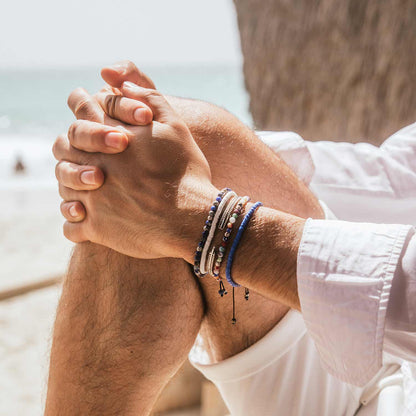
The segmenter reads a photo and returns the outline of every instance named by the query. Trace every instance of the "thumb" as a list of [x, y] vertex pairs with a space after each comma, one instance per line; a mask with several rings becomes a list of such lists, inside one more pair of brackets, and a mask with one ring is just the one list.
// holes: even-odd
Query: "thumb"
[[144, 88], [128, 81], [127, 81], [119, 88], [123, 96], [131, 99], [140, 101], [148, 106], [152, 111], [154, 116], [154, 120], [159, 122], [164, 123], [171, 121], [175, 113], [173, 109], [168, 102], [164, 96], [157, 90]]
[[125, 81], [129, 81], [142, 87], [152, 89], [156, 89], [156, 88], [152, 80], [145, 74], [139, 70], [133, 62], [129, 61], [123, 61], [110, 66], [104, 67], [101, 71], [101, 75], [104, 81], [112, 87], [116, 88], [120, 88]]

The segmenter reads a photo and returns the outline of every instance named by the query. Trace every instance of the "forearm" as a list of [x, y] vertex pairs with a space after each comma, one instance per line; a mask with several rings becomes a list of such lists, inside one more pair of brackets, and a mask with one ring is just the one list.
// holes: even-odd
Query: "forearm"
[[[295, 309], [300, 309], [299, 296], [298, 298], [296, 271], [298, 250], [301, 240], [305, 220], [299, 217], [284, 213], [280, 211], [265, 207], [260, 207], [255, 213], [244, 233], [234, 257], [232, 265], [232, 277], [234, 281], [244, 287], [248, 288], [265, 297]], [[235, 229], [228, 246], [231, 247], [242, 219], [241, 216], [237, 221]], [[222, 263], [220, 274], [225, 280], [227, 260]], [[184, 259], [193, 264], [193, 252], [191, 248], [194, 241], [190, 245], [189, 255]], [[217, 233], [213, 245], [219, 246], [222, 238], [222, 233]], [[247, 213], [253, 204], [249, 204], [246, 208]]]
[[[253, 217], [237, 251], [233, 267], [233, 277], [239, 283], [266, 297], [299, 310], [299, 299], [297, 294], [296, 271], [297, 250], [301, 239], [304, 222], [303, 217], [323, 218], [324, 214], [318, 200], [284, 163], [281, 159], [260, 142], [252, 130], [227, 111], [214, 105], [199, 101], [173, 97], [169, 97], [170, 103], [186, 122], [199, 146], [204, 153], [211, 167], [214, 185], [219, 187], [228, 186], [241, 195], [245, 193], [252, 197], [253, 202], [258, 199], [262, 201], [265, 207], [258, 209]], [[187, 261], [192, 262], [193, 251]], [[289, 212], [294, 215], [287, 215], [282, 211]], [[257, 180], [256, 186], [251, 183]], [[255, 152], [252, 145], [256, 146]]]
[[296, 271], [298, 251], [302, 236], [305, 220], [298, 217], [265, 207], [260, 207], [251, 219], [235, 254], [232, 267], [232, 278], [238, 283], [268, 298], [272, 299], [295, 309], [301, 309], [298, 296]]
[[241, 195], [246, 194], [255, 199], [259, 199], [268, 207], [293, 214], [303, 218], [323, 218], [324, 214], [318, 200], [307, 187], [286, 164], [285, 162], [256, 136], [255, 132], [226, 110], [215, 105], [206, 102], [184, 98], [168, 97], [170, 103], [188, 126], [196, 142], [206, 157], [211, 168], [212, 182], [218, 188], [228, 186]]

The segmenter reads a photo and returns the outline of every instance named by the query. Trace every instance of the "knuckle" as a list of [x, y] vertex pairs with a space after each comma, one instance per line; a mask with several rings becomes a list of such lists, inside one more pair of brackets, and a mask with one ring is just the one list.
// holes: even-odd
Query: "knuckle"
[[152, 89], [147, 89], [144, 93], [145, 97], [149, 99], [159, 99], [163, 97], [163, 96], [158, 90]]
[[65, 237], [66, 238], [70, 240], [70, 236], [69, 227], [68, 228], [67, 223], [64, 223], [63, 228], [63, 234]]
[[129, 74], [133, 73], [137, 73], [139, 72], [137, 67], [132, 61], [128, 60], [125, 63], [127, 73]]
[[63, 215], [65, 215], [67, 208], [67, 203], [66, 201], [62, 201], [60, 204], [60, 210]]
[[187, 126], [182, 120], [178, 119], [174, 118], [176, 119], [171, 120], [169, 123], [170, 128], [177, 134], [182, 135], [186, 134], [188, 132], [188, 128]]
[[69, 214], [69, 207], [68, 202], [64, 201], [63, 201], [60, 206], [60, 210], [63, 217], [69, 221], [71, 218], [71, 216]]
[[86, 188], [86, 186], [81, 180], [82, 166], [78, 166], [71, 164], [66, 164], [62, 169], [61, 175], [63, 184], [68, 187], [74, 190], [82, 190]]
[[63, 136], [61, 135], [59, 135], [55, 140], [52, 147], [52, 152], [55, 158], [55, 159], [59, 159], [60, 151], [60, 150], [63, 146], [64, 140], [65, 140]]
[[67, 221], [66, 221], [63, 226], [63, 233], [65, 237], [66, 238], [71, 241], [73, 242], [77, 242], [73, 232], [73, 228], [69, 222]]
[[89, 98], [82, 98], [76, 105], [74, 111], [75, 116], [79, 118], [86, 118], [91, 112], [91, 99]]
[[68, 139], [71, 144], [75, 142], [77, 140], [75, 139], [81, 123], [81, 120], [75, 120], [70, 126], [68, 130]]
[[[100, 93], [113, 93], [114, 91], [114, 89], [108, 85], [103, 86], [99, 92]], [[96, 94], [92, 97], [97, 98], [98, 94]]]
[[56, 165], [55, 174], [58, 180], [62, 185], [66, 186], [71, 185], [71, 180], [70, 182], [71, 177], [69, 168], [69, 164], [67, 162], [61, 161], [63, 162], [60, 162]]
[[74, 105], [77, 101], [79, 97], [85, 95], [85, 91], [82, 87], [78, 87], [72, 91], [69, 95], [67, 101], [67, 105], [72, 109]]
[[115, 118], [115, 114], [116, 108], [118, 101], [120, 98], [120, 96], [112, 94], [110, 94], [106, 96], [105, 101], [105, 111], [111, 118]]
[[64, 200], [66, 200], [66, 196], [65, 187], [60, 183], [59, 182], [58, 190], [60, 197]]
[[79, 222], [78, 224], [69, 222], [70, 221], [66, 221], [64, 224], [63, 229], [63, 233], [66, 238], [71, 241], [75, 243], [80, 243], [86, 241], [86, 239], [83, 234], [83, 227]]
[[60, 177], [61, 162], [58, 162], [55, 166], [55, 176], [58, 181], [59, 183], [60, 181], [61, 175]]

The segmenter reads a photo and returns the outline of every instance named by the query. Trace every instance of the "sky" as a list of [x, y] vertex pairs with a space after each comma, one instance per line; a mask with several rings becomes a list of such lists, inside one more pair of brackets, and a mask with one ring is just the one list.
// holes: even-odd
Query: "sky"
[[0, 18], [0, 68], [26, 67], [80, 67], [106, 64], [123, 59], [129, 59], [137, 62], [153, 64], [172, 64], [221, 62], [233, 64], [240, 63], [241, 58], [237, 23], [232, 0], [65, 0], [1, 0], [3, 2]]

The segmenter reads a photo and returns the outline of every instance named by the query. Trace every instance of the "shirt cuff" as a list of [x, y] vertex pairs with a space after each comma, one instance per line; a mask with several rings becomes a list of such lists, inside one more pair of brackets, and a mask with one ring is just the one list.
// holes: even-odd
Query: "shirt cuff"
[[308, 331], [314, 341], [326, 370], [341, 380], [361, 387], [374, 376], [382, 365], [382, 353], [385, 321], [392, 280], [400, 259], [407, 236], [412, 226], [357, 223], [308, 219], [306, 222], [298, 255], [297, 275], [299, 296], [303, 315]]

